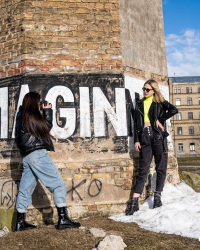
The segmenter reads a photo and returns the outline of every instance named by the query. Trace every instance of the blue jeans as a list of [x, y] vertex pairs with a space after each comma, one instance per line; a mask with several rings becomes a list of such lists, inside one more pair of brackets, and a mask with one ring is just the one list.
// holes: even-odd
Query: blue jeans
[[20, 182], [19, 193], [17, 198], [16, 207], [17, 211], [21, 213], [27, 213], [27, 207], [32, 204], [32, 194], [36, 186], [38, 179], [42, 182], [53, 195], [54, 199], [54, 202], [57, 207], [62, 207], [66, 206], [66, 197], [67, 191], [61, 176], [58, 171], [55, 165], [47, 153], [46, 149], [39, 149], [41, 150], [36, 150], [32, 152], [23, 158], [23, 165], [24, 171], [23, 169], [22, 177]]

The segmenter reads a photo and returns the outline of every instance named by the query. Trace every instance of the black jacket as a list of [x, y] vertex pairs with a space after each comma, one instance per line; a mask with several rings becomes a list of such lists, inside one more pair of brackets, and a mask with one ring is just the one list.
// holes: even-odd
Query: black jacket
[[[166, 100], [162, 103], [158, 103], [152, 102], [148, 114], [150, 122], [154, 132], [154, 138], [157, 139], [164, 139], [165, 135], [164, 137], [162, 130], [160, 128], [156, 128], [156, 120], [160, 120], [159, 121], [166, 129], [166, 126], [165, 121], [171, 117], [178, 113], [178, 109], [167, 101]], [[144, 117], [144, 107], [143, 103], [144, 99], [142, 99], [137, 102], [135, 110], [134, 121], [134, 142], [142, 142], [143, 140]]]
[[[38, 138], [38, 139], [32, 135], [28, 134], [27, 130], [23, 124], [22, 114], [22, 110], [17, 113], [16, 121], [15, 136], [15, 141], [17, 146], [19, 150], [21, 155], [24, 156], [38, 149], [45, 149], [49, 151], [54, 151], [54, 147], [52, 141], [49, 142], [42, 138]], [[52, 109], [48, 108], [49, 109], [43, 109], [43, 116], [47, 124], [50, 129], [52, 128]]]

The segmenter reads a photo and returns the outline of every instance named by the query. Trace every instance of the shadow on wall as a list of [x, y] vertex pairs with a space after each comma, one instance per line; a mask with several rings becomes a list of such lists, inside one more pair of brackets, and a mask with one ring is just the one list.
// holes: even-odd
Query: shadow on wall
[[[4, 227], [6, 225], [8, 228], [13, 229], [16, 222], [16, 213], [15, 209], [18, 192], [23, 169], [23, 160], [15, 144], [14, 139], [6, 142], [1, 152], [1, 157], [5, 160], [9, 159], [9, 163], [6, 164], [1, 171], [2, 176], [4, 177], [1, 182], [2, 184], [0, 188], [1, 201], [0, 208], [6, 215], [3, 215], [2, 211], [1, 216], [6, 216], [8, 220], [1, 220], [4, 222], [0, 224], [0, 227]], [[43, 208], [47, 208], [51, 207], [51, 196], [47, 190], [43, 186], [39, 180], [37, 185], [32, 195], [32, 205], [36, 210], [33, 215], [32, 209], [28, 210], [26, 217], [27, 217], [27, 221], [32, 221], [38, 218], [38, 220], [42, 220], [44, 224], [54, 224], [53, 219], [53, 210], [49, 213], [43, 213]]]

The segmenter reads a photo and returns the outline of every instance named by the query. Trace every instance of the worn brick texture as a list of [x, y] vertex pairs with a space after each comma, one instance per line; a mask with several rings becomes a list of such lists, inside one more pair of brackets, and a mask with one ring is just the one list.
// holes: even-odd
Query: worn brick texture
[[[58, 163], [58, 169], [67, 188], [68, 193], [66, 201], [68, 206], [69, 215], [73, 217], [86, 216], [96, 213], [111, 215], [124, 212], [128, 201], [132, 194], [138, 169], [138, 159], [120, 159], [116, 160], [106, 160], [96, 161], [74, 162], [66, 163], [61, 169]], [[44, 222], [49, 223], [57, 221], [57, 212], [54, 205], [53, 196], [39, 181], [33, 194], [33, 198], [32, 205], [28, 207], [27, 220], [38, 224]], [[22, 164], [4, 164], [0, 166], [1, 205], [0, 208], [7, 209], [14, 208], [22, 171]], [[141, 203], [147, 196], [152, 194], [152, 191], [155, 187], [155, 164], [153, 160], [150, 168], [149, 177], [146, 182], [142, 196], [139, 198]], [[171, 155], [168, 166], [166, 182], [177, 184], [177, 167], [176, 158]]]
[[29, 72], [58, 73], [71, 72], [122, 71], [122, 58], [120, 34], [119, 1], [115, 0], [52, 0], [40, 1], [36, 0], [28, 1], [12, 0], [8, 1], [4, 0], [0, 3], [1, 12], [0, 17], [1, 17], [0, 26], [1, 31], [0, 36], [0, 51], [1, 55], [0, 66], [0, 77], [2, 77]]
[[[30, 1], [14, 0], [2, 0], [0, 4], [0, 53], [1, 57], [0, 62], [0, 78], [8, 77], [12, 75], [27, 73], [59, 73], [80, 72], [84, 73], [93, 72], [116, 72], [127, 73], [142, 79], [153, 78], [166, 85], [166, 72], [162, 70], [163, 65], [159, 70], [160, 61], [164, 65], [166, 64], [164, 41], [162, 12], [160, 3], [156, 0], [156, 11], [160, 13], [160, 18], [156, 19], [151, 17], [148, 21], [145, 19], [147, 26], [143, 27], [142, 19], [146, 16], [145, 11], [137, 14], [137, 20], [131, 16], [129, 9], [133, 7], [131, 2], [127, 3], [123, 0], [46, 0], [42, 1], [34, 0]], [[147, 29], [156, 25], [156, 32], [151, 39], [151, 43], [146, 43], [144, 48], [138, 39], [146, 39], [139, 30], [131, 30], [130, 27], [132, 21], [143, 29]], [[151, 51], [151, 55], [147, 57], [151, 58], [151, 62], [155, 62], [156, 66], [149, 64], [145, 64], [147, 58], [144, 56], [144, 60], [139, 59], [138, 55], [148, 53]], [[156, 38], [158, 48], [163, 47], [159, 52], [151, 45], [155, 43]], [[138, 52], [134, 56], [133, 49]], [[130, 45], [127, 45], [128, 36]], [[141, 14], [143, 18], [139, 18]], [[159, 57], [162, 53], [163, 57]]]
[[[51, 152], [50, 156], [59, 170], [68, 191], [67, 200], [69, 215], [73, 217], [95, 213], [112, 214], [124, 212], [128, 201], [132, 194], [138, 167], [138, 156], [134, 156], [129, 150], [128, 140], [129, 132], [124, 136], [116, 137], [116, 132], [109, 119], [105, 115], [106, 123], [105, 137], [94, 137], [93, 115], [93, 99], [92, 95], [94, 88], [99, 86], [115, 111], [115, 88], [126, 88], [127, 127], [131, 126], [129, 114], [134, 101], [145, 80], [152, 78], [156, 79], [163, 87], [167, 87], [166, 66], [162, 20], [162, 4], [160, 0], [143, 0], [137, 1], [119, 0], [0, 0], [0, 78], [2, 94], [8, 90], [8, 102], [1, 104], [8, 113], [8, 122], [5, 135], [0, 142], [1, 151], [0, 160], [0, 209], [14, 209], [22, 170], [22, 161], [12, 138], [15, 117], [22, 86], [28, 85], [31, 90], [39, 91], [44, 98], [49, 90], [58, 85], [68, 87], [74, 95], [74, 103], [70, 104], [76, 109], [76, 128], [73, 134], [68, 138], [54, 138], [55, 152]], [[33, 202], [28, 210], [27, 219], [36, 223], [45, 222], [56, 222], [57, 215], [52, 195], [39, 181], [33, 195]], [[91, 116], [91, 137], [80, 138], [80, 95], [79, 87], [89, 87], [89, 101]], [[169, 154], [168, 170], [166, 182], [179, 183], [178, 166], [172, 150]], [[141, 200], [145, 199], [155, 188], [155, 165], [153, 161]], [[63, 128], [64, 121], [57, 115], [56, 119], [59, 126]], [[62, 108], [63, 98], [58, 98], [57, 108]], [[142, 80], [139, 87], [137, 80]], [[127, 80], [127, 75], [133, 78]], [[151, 9], [151, 15], [148, 14]], [[144, 56], [148, 54], [148, 58]], [[162, 64], [158, 63], [162, 60]]]

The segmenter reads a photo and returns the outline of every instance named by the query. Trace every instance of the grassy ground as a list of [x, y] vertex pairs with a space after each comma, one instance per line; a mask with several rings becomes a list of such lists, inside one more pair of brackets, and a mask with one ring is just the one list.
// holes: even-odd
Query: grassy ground
[[136, 249], [141, 250], [147, 249], [151, 250], [158, 249], [180, 250], [187, 249], [200, 249], [200, 244], [199, 240], [173, 235], [163, 234], [159, 234], [139, 228], [138, 224], [132, 223], [124, 223], [112, 221], [106, 217], [98, 216], [96, 215], [84, 220], [78, 219], [82, 226], [81, 229], [74, 229], [56, 230], [54, 225], [46, 226], [39, 226], [37, 229], [20, 232], [10, 233], [0, 239], [0, 250], [20, 250], [24, 249], [55, 250], [73, 250], [77, 249], [81, 250], [92, 249], [104, 238], [94, 238], [88, 231], [90, 228], [95, 227], [104, 230], [108, 235], [112, 234], [121, 236], [127, 246], [126, 250]]
[[177, 158], [179, 166], [200, 166], [200, 157], [187, 157], [181, 158], [183, 157], [179, 157]]

